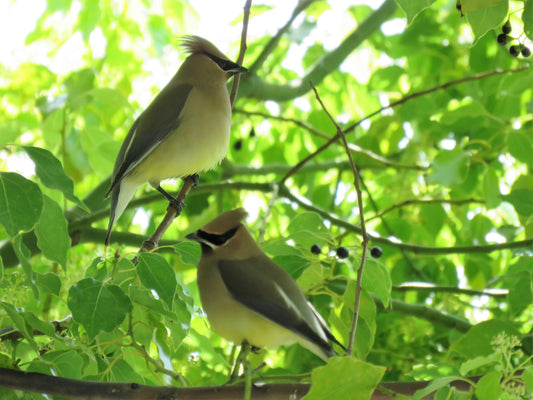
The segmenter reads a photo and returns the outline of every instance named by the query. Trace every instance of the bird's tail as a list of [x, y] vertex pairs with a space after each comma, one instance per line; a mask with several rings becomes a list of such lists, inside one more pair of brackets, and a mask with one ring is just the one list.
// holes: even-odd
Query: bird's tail
[[137, 185], [130, 182], [126, 179], [123, 179], [111, 192], [111, 208], [108, 228], [105, 240], [105, 245], [107, 246], [110, 240], [112, 229], [116, 221], [119, 218], [134, 195], [136, 191]]

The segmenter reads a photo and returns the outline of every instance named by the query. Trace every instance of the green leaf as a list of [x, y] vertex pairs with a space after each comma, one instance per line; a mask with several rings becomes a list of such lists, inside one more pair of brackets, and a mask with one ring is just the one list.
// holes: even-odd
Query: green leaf
[[164, 303], [154, 297], [150, 290], [142, 287], [134, 286], [130, 286], [128, 292], [130, 297], [132, 301], [141, 305], [151, 310], [168, 318], [173, 319], [177, 319], [177, 315], [164, 307]]
[[32, 288], [35, 298], [39, 299], [39, 292], [34, 280], [33, 268], [29, 260], [30, 256], [30, 252], [27, 248], [22, 241], [22, 237], [19, 235], [12, 240], [13, 249], [18, 260], [22, 266], [26, 275], [26, 284]]
[[492, 209], [498, 206], [501, 202], [501, 196], [499, 186], [499, 180], [495, 170], [489, 167], [486, 171], [483, 177], [483, 185], [484, 197], [486, 201], [486, 206], [488, 209]]
[[481, 10], [497, 6], [499, 4], [503, 1], [501, 0], [461, 0], [461, 11], [463, 15], [473, 11]]
[[92, 31], [95, 29], [99, 22], [101, 13], [100, 8], [100, 3], [92, 1], [87, 1], [83, 3], [83, 8], [78, 14], [78, 24], [79, 28], [83, 35], [84, 40], [87, 42]]
[[442, 150], [433, 161], [432, 165], [432, 169], [429, 182], [441, 184], [444, 186], [449, 187], [459, 184], [466, 178], [469, 166], [469, 159], [463, 151], [459, 149], [452, 150]]
[[303, 212], [292, 219], [288, 227], [289, 237], [297, 243], [309, 248], [313, 244], [318, 244], [321, 246], [325, 246], [327, 242], [331, 240], [331, 236], [324, 224], [319, 214], [311, 212]]
[[512, 204], [517, 213], [522, 216], [527, 218], [533, 214], [533, 190], [529, 189], [517, 188], [519, 189], [514, 189], [507, 195], [502, 196], [504, 200]]
[[307, 266], [299, 276], [297, 282], [301, 289], [306, 292], [315, 287], [316, 287], [319, 282], [323, 282], [328, 276], [329, 272], [321, 263], [317, 262], [313, 262]]
[[475, 393], [478, 400], [499, 400], [502, 393], [502, 390], [500, 386], [501, 373], [494, 371], [482, 377], [477, 383]]
[[483, 37], [487, 32], [500, 26], [507, 18], [509, 1], [501, 1], [498, 5], [491, 7], [469, 12], [466, 17], [474, 33], [476, 41]]
[[174, 246], [174, 250], [179, 254], [183, 263], [192, 265], [197, 266], [201, 256], [201, 248], [198, 244], [191, 241], [182, 241]]
[[301, 400], [345, 399], [358, 400], [366, 400], [370, 399], [373, 392], [383, 376], [387, 368], [378, 366], [350, 357], [332, 357], [326, 366], [315, 368], [312, 373], [311, 381], [312, 383], [309, 391]]
[[73, 319], [84, 326], [91, 341], [101, 331], [109, 332], [118, 327], [131, 310], [131, 303], [129, 299], [119, 286], [104, 283], [91, 278], [85, 278], [73, 285], [69, 291], [67, 304], [72, 312]]
[[45, 335], [51, 337], [55, 337], [56, 333], [55, 328], [53, 324], [49, 322], [40, 320], [33, 312], [24, 311], [22, 314], [25, 320], [29, 327], [31, 327], [34, 331], [38, 331]]
[[42, 193], [38, 185], [16, 173], [8, 172], [0, 172], [0, 222], [4, 227], [7, 233], [12, 237], [16, 236], [21, 231], [30, 231], [38, 221], [43, 207]]
[[521, 376], [524, 381], [526, 387], [529, 392], [533, 392], [533, 367], [529, 367], [525, 369], [524, 370]]
[[43, 360], [52, 364], [54, 371], [56, 371], [58, 375], [64, 378], [77, 379], [82, 379], [82, 369], [85, 363], [83, 359], [76, 350], [59, 350], [57, 351], [52, 351], [45, 353], [42, 357]]
[[524, 31], [529, 39], [529, 40], [533, 40], [533, 0], [525, 0], [524, 3], [524, 9], [522, 13], [522, 19], [524, 26]]
[[461, 365], [460, 369], [460, 373], [465, 376], [471, 371], [484, 366], [496, 363], [498, 362], [498, 358], [496, 358], [494, 354], [487, 356], [481, 356], [473, 358], [466, 361]]
[[417, 15], [425, 9], [430, 7], [436, 0], [394, 0], [398, 5], [405, 13], [407, 18], [408, 24], [411, 24]]
[[3, 308], [15, 327], [28, 342], [30, 344], [34, 351], [38, 352], [38, 346], [34, 339], [33, 330], [27, 325], [26, 321], [23, 316], [22, 311], [11, 304], [4, 302], [0, 302], [0, 306]]
[[112, 140], [112, 136], [106, 131], [101, 129], [91, 128], [86, 131], [80, 138], [80, 143], [83, 149], [86, 153], [90, 164], [94, 171], [103, 176], [107, 176], [113, 169], [114, 160], [119, 148], [119, 143]]
[[[123, 258], [118, 261], [114, 268], [113, 277], [113, 283], [118, 284], [123, 290], [127, 291], [130, 286], [134, 283], [137, 278], [137, 273], [136, 268], [132, 261], [126, 258]], [[95, 265], [93, 266], [98, 267], [99, 259]]]
[[461, 338], [451, 345], [451, 350], [459, 353], [469, 358], [472, 358], [482, 356], [488, 356], [494, 352], [491, 343], [496, 336], [501, 332], [505, 332], [509, 335], [519, 336], [518, 332], [510, 322], [497, 320], [489, 320], [477, 324], [468, 330]]
[[509, 287], [509, 291], [508, 296], [509, 305], [513, 313], [519, 314], [527, 308], [533, 303], [533, 275], [530, 271], [530, 273], [522, 272], [518, 277], [512, 287]]
[[518, 160], [524, 162], [524, 163], [533, 165], [533, 142], [528, 136], [521, 132], [512, 131], [508, 136], [508, 148], [511, 155]]
[[160, 299], [164, 301], [171, 310], [173, 299], [176, 290], [177, 283], [175, 273], [171, 266], [164, 258], [157, 254], [151, 253], [142, 253], [139, 257], [139, 262], [137, 266], [137, 272], [143, 286], [156, 292]]
[[152, 14], [148, 16], [148, 22], [147, 27], [149, 32], [152, 37], [153, 43], [156, 49], [157, 55], [160, 58], [163, 54], [164, 46], [168, 45], [172, 38], [172, 34], [166, 24], [166, 20], [164, 16]]
[[35, 284], [45, 293], [55, 294], [53, 295], [59, 296], [61, 287], [61, 280], [57, 274], [51, 273], [39, 274], [41, 273], [35, 273]]
[[392, 283], [390, 275], [387, 269], [379, 262], [371, 259], [367, 259], [362, 280], [362, 285], [368, 292], [376, 294], [380, 299], [383, 305], [387, 307], [390, 301], [390, 297], [392, 288]]
[[[362, 289], [359, 305], [358, 316], [359, 319], [358, 324], [354, 347], [358, 358], [365, 358], [370, 351], [374, 343], [376, 328], [376, 305], [373, 299], [366, 289]], [[350, 280], [343, 296], [343, 306], [341, 312], [341, 319], [351, 321], [353, 317], [353, 308], [355, 296], [355, 287], [356, 285], [354, 280]]]
[[43, 194], [43, 211], [39, 220], [35, 228], [35, 234], [37, 238], [37, 245], [42, 251], [44, 256], [50, 260], [58, 262], [66, 272], [67, 258], [67, 252], [70, 246], [71, 242], [68, 230], [68, 224], [63, 214], [61, 207], [53, 200], [47, 196]]
[[[70, 73], [65, 80], [64, 83], [66, 87], [69, 100], [74, 105], [84, 104], [86, 102], [81, 98], [89, 91], [94, 88], [95, 84], [96, 78], [95, 74], [93, 70], [89, 68], [85, 68], [80, 70]], [[79, 13], [83, 15], [83, 12]]]
[[431, 393], [443, 387], [456, 380], [461, 379], [461, 377], [453, 376], [446, 376], [448, 377], [436, 378], [424, 388], [417, 391], [415, 393], [412, 397], [412, 400], [420, 400]]
[[272, 260], [288, 273], [295, 279], [298, 279], [309, 266], [309, 260], [303, 257], [290, 255], [284, 256], [273, 256]]
[[65, 172], [59, 160], [48, 150], [36, 147], [23, 146], [23, 148], [35, 164], [36, 168], [35, 171], [43, 184], [49, 188], [60, 190], [65, 196], [69, 200], [78, 205], [85, 210], [90, 211], [74, 193], [74, 185], [72, 180]]
[[61, 11], [61, 12], [65, 12], [69, 10], [72, 2], [72, 0], [48, 0], [47, 3], [47, 9], [52, 12]]

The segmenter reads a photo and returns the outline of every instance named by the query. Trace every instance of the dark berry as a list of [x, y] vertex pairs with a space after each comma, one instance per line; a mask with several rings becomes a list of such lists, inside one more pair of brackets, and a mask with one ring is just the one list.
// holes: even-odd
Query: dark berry
[[462, 7], [460, 1], [457, 1], [456, 4], [456, 8], [458, 11], [462, 11]]
[[381, 248], [377, 246], [375, 246], [371, 248], [370, 253], [373, 258], [379, 258], [381, 257], [383, 252]]
[[317, 244], [313, 244], [311, 247], [311, 252], [312, 254], [316, 254], [316, 255], [321, 253], [321, 247]]
[[497, 42], [501, 45], [505, 45], [507, 42], [507, 35], [503, 33], [497, 36]]
[[242, 146], [242, 141], [243, 140], [239, 139], [234, 143], [234, 149], [237, 151], [241, 150]]
[[511, 56], [516, 57], [518, 56], [519, 52], [519, 47], [517, 46], [512, 46], [509, 48], [509, 52]]
[[509, 34], [511, 31], [511, 26], [509, 21], [507, 21], [502, 27], [502, 32], [505, 34]]
[[251, 138], [255, 137], [256, 134], [255, 131], [254, 127], [252, 127], [249, 133], [249, 137]]
[[521, 51], [522, 56], [525, 57], [529, 57], [531, 55], [531, 51], [528, 47], [524, 47]]
[[349, 253], [347, 248], [345, 247], [340, 247], [336, 249], [336, 254], [339, 259], [344, 259], [348, 257]]

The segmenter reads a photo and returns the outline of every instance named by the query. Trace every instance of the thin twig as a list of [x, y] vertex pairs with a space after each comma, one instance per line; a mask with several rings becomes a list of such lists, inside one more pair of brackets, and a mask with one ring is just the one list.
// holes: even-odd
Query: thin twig
[[[251, 5], [253, 0], [246, 0], [243, 10], [243, 26], [241, 35], [241, 39], [239, 55], [237, 60], [237, 64], [242, 65], [247, 47], [246, 41]], [[230, 103], [233, 107], [235, 101], [239, 85], [240, 79], [240, 73], [234, 76], [232, 88], [230, 96]]]
[[413, 204], [449, 204], [460, 205], [474, 203], [485, 203], [485, 200], [481, 199], [470, 198], [466, 199], [409, 199], [393, 205], [377, 213], [373, 216], [367, 218], [367, 222], [374, 219], [379, 218], [388, 213], [398, 208]]
[[259, 231], [259, 235], [258, 240], [259, 244], [264, 244], [264, 236], [265, 236], [267, 220], [271, 213], [273, 207], [275, 203], [278, 198], [279, 192], [279, 185], [274, 183], [271, 198], [268, 204], [267, 209], [263, 215], [261, 221], [261, 225]]
[[499, 297], [506, 297], [509, 292], [507, 289], [487, 289], [481, 290], [461, 288], [454, 286], [440, 286], [432, 284], [414, 282], [410, 284], [394, 285], [391, 289], [398, 292], [416, 291], [418, 292], [449, 293], [472, 296], [485, 296], [498, 298]]
[[311, 81], [310, 83], [311, 87], [315, 94], [317, 100], [320, 104], [322, 108], [337, 129], [337, 134], [341, 137], [352, 168], [354, 179], [354, 185], [357, 195], [360, 220], [360, 226], [362, 238], [362, 249], [361, 262], [357, 272], [357, 277], [355, 293], [353, 316], [352, 324], [348, 346], [347, 346], [345, 355], [350, 357], [353, 353], [353, 348], [358, 319], [358, 314], [362, 287], [361, 285], [364, 268], [366, 262], [366, 258], [368, 243], [370, 239], [367, 234], [366, 229], [363, 209], [362, 194], [359, 182], [359, 174], [354, 162], [344, 133], [336, 121], [331, 115], [323, 103], [315, 87]]
[[[330, 139], [330, 135], [316, 128], [304, 121], [301, 121], [296, 119], [279, 116], [257, 111], [250, 111], [238, 108], [240, 109], [234, 109], [234, 112], [249, 116], [255, 116], [294, 124], [304, 129], [318, 137], [325, 139]], [[371, 160], [389, 167], [400, 169], [418, 170], [423, 171], [428, 169], [428, 166], [413, 164], [406, 164], [390, 160], [371, 151], [363, 148], [353, 143], [348, 143], [349, 149], [353, 152], [365, 156]], [[336, 137], [337, 141], [341, 137]]]
[[[470, 81], [483, 79], [487, 77], [508, 73], [513, 73], [525, 71], [529, 68], [529, 64], [515, 69], [498, 69], [477, 74], [472, 76], [450, 81], [432, 88], [413, 93], [401, 99], [379, 109], [365, 116], [342, 131], [345, 134], [352, 131], [364, 121], [369, 119], [387, 109], [393, 108], [398, 106], [415, 98], [440, 90], [445, 89], [451, 86], [463, 83]], [[320, 153], [341, 137], [339, 131], [335, 136], [330, 139], [322, 146], [313, 153], [309, 155], [295, 166], [283, 179], [283, 183], [292, 175], [296, 173], [301, 167], [314, 158]]]
[[173, 379], [179, 382], [183, 386], [188, 386], [183, 375], [174, 371], [167, 369], [160, 360], [157, 360], [151, 357], [144, 345], [142, 345], [136, 341], [133, 331], [132, 316], [130, 312], [129, 320], [129, 324], [128, 335], [132, 341], [129, 345], [138, 351], [144, 359], [147, 365], [151, 364], [155, 369], [156, 371], [169, 376]]
[[288, 178], [295, 174], [302, 167], [309, 161], [321, 152], [326, 149], [333, 143], [338, 140], [338, 136], [334, 136], [324, 144], [318, 148], [315, 152], [311, 154], [306, 157], [292, 168], [291, 169], [282, 179], [279, 183], [284, 184]]

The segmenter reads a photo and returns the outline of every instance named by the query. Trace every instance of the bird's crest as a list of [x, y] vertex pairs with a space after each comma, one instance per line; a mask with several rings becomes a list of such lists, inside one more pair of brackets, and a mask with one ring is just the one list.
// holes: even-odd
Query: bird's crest
[[243, 208], [238, 208], [233, 210], [227, 211], [221, 214], [207, 224], [202, 227], [202, 231], [212, 234], [222, 234], [226, 232], [240, 224], [242, 220], [244, 220], [248, 214]]
[[180, 46], [185, 50], [185, 52], [191, 55], [196, 54], [203, 54], [210, 55], [227, 60], [228, 58], [213, 44], [207, 40], [201, 37], [194, 35], [186, 35], [181, 38], [180, 42]]

